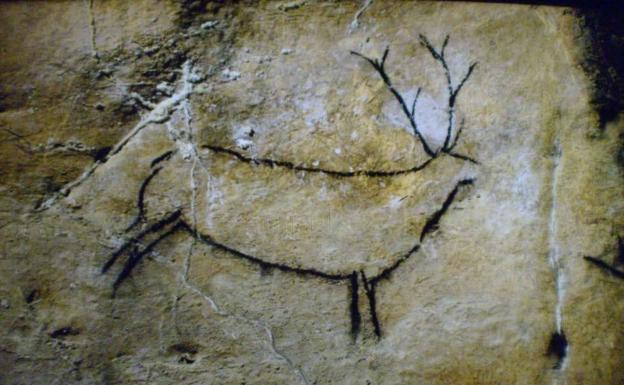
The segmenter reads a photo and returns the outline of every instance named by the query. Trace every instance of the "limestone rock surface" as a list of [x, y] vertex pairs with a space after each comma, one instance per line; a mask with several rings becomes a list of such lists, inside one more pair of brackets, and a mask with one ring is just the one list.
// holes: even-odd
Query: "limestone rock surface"
[[365, 1], [249, 1], [94, 1], [0, 2], [0, 384], [524, 384], [624, 384], [624, 280], [624, 219], [622, 143], [624, 124], [618, 117], [605, 122], [594, 104], [595, 82], [586, 67], [587, 35], [576, 11], [565, 7], [449, 2]]

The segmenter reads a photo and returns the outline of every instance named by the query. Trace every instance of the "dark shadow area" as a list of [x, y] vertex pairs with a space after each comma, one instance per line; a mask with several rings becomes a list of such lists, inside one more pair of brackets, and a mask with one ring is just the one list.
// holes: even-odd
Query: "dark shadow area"
[[547, 356], [552, 356], [557, 358], [557, 361], [553, 368], [554, 369], [560, 369], [563, 361], [567, 353], [567, 349], [568, 343], [564, 332], [563, 331], [559, 332], [556, 332], [552, 334], [547, 351]]
[[519, 0], [477, 1], [467, 0], [471, 2], [509, 4], [522, 4], [538, 6], [557, 6], [573, 8], [576, 15], [579, 20], [580, 32], [579, 38], [585, 40], [584, 56], [580, 64], [594, 84], [592, 91], [592, 106], [598, 114], [600, 127], [604, 128], [606, 124], [616, 119], [620, 112], [624, 111], [624, 1], [618, 0], [532, 0]]

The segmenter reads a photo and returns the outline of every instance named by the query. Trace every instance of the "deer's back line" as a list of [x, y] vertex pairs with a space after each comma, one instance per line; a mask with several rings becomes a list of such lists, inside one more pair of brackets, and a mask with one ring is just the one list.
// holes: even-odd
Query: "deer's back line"
[[250, 157], [232, 149], [213, 145], [202, 145], [202, 149], [207, 149], [215, 153], [231, 155], [235, 159], [244, 163], [261, 165], [273, 168], [278, 167], [288, 169], [295, 171], [301, 171], [317, 173], [323, 173], [331, 176], [340, 177], [354, 177], [358, 176], [373, 177], [389, 177], [418, 172], [426, 168], [431, 162], [437, 158], [430, 158], [422, 163], [411, 168], [392, 170], [359, 170], [349, 171], [325, 169], [316, 167], [310, 167], [296, 164], [290, 161], [270, 159], [271, 158], [256, 158]]

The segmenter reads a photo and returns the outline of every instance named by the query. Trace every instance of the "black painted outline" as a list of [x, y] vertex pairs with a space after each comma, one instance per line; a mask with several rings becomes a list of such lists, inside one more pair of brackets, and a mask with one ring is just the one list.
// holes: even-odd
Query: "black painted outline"
[[[583, 258], [587, 261], [591, 263], [604, 271], [609, 273], [615, 277], [624, 280], [624, 271], [616, 268], [615, 265], [611, 265], [604, 261], [598, 258], [591, 256], [584, 256]], [[618, 250], [615, 259], [614, 264], [624, 264], [624, 238], [618, 236]]]
[[422, 88], [419, 87], [410, 108], [408, 106], [403, 96], [394, 86], [390, 78], [385, 69], [385, 65], [389, 52], [389, 45], [385, 49], [381, 59], [373, 59], [355, 51], [350, 51], [351, 54], [361, 58], [367, 62], [376, 70], [388, 89], [394, 96], [408, 120], [412, 129], [414, 136], [421, 142], [423, 149], [430, 158], [435, 158], [443, 153], [478, 165], [478, 161], [469, 156], [457, 153], [453, 151], [456, 145], [463, 127], [463, 122], [457, 130], [453, 139], [453, 131], [456, 101], [459, 93], [470, 77], [478, 63], [474, 62], [470, 64], [466, 73], [460, 81], [457, 86], [453, 87], [452, 75], [447, 63], [445, 55], [445, 50], [448, 44], [450, 36], [447, 34], [439, 51], [435, 48], [424, 35], [420, 34], [419, 37], [421, 45], [427, 49], [432, 56], [443, 68], [447, 83], [448, 97], [448, 124], [444, 144], [437, 150], [433, 150], [431, 145], [427, 142], [418, 128], [415, 113], [415, 107]]
[[[305, 276], [324, 279], [335, 283], [345, 281], [349, 281], [350, 299], [349, 309], [351, 322], [351, 334], [355, 340], [358, 336], [361, 324], [361, 315], [359, 307], [359, 279], [361, 278], [366, 296], [368, 300], [371, 320], [375, 335], [380, 338], [382, 333], [377, 311], [376, 290], [379, 283], [390, 278], [392, 273], [420, 249], [420, 245], [426, 236], [436, 230], [442, 217], [448, 211], [461, 187], [474, 184], [474, 179], [462, 179], [456, 183], [455, 187], [448, 194], [441, 207], [430, 216], [423, 227], [419, 238], [420, 242], [398, 257], [394, 263], [372, 278], [368, 278], [363, 271], [354, 271], [348, 274], [343, 274], [332, 272], [324, 272], [319, 270], [267, 261], [263, 257], [254, 256], [217, 241], [209, 235], [200, 232], [182, 218], [182, 210], [178, 209], [158, 220], [126, 241], [111, 255], [102, 268], [102, 274], [107, 273], [121, 255], [127, 255], [127, 260], [118, 274], [113, 284], [113, 296], [115, 296], [118, 288], [131, 274], [133, 270], [144, 257], [151, 252], [162, 241], [172, 235], [181, 231], [190, 235], [195, 239], [209, 246], [225, 252], [233, 256], [259, 266], [262, 272], [275, 270]], [[142, 239], [150, 235], [161, 233], [146, 246], [142, 246]], [[145, 189], [140, 189], [137, 206], [143, 207]], [[152, 171], [141, 186], [147, 186], [156, 173]], [[144, 219], [144, 211], [140, 210], [137, 218]]]
[[150, 174], [144, 179], [140, 187], [137, 202], [138, 213], [132, 222], [128, 226], [125, 230], [126, 232], [129, 231], [139, 224], [145, 222], [145, 205], [144, 201], [147, 188], [154, 177], [162, 170], [164, 166], [160, 166], [155, 168], [158, 164], [167, 161], [178, 151], [174, 150], [170, 150], [157, 157], [151, 161], [150, 166], [152, 170]]
[[[113, 297], [121, 284], [126, 280], [145, 255], [149, 254], [163, 240], [181, 231], [187, 233], [198, 241], [259, 266], [262, 272], [275, 270], [324, 279], [333, 282], [349, 281], [350, 303], [349, 310], [351, 322], [351, 334], [354, 340], [358, 337], [362, 319], [359, 307], [359, 280], [361, 279], [364, 292], [369, 303], [370, 316], [375, 335], [380, 338], [382, 334], [377, 308], [376, 291], [378, 286], [382, 281], [390, 279], [393, 272], [419, 250], [426, 236], [436, 230], [442, 217], [449, 209], [461, 187], [473, 184], [474, 179], [463, 179], [458, 182], [445, 199], [441, 207], [428, 218], [421, 232], [418, 243], [397, 258], [395, 262], [376, 276], [368, 278], [362, 270], [344, 274], [331, 273], [295, 266], [267, 261], [263, 258], [247, 254], [230, 246], [218, 242], [209, 235], [203, 234], [182, 218], [182, 210], [178, 209], [152, 224], [126, 241], [111, 255], [102, 268], [102, 274], [106, 273], [122, 255], [127, 254], [127, 259], [113, 284]], [[421, 171], [440, 155], [445, 154], [466, 161], [477, 164], [479, 163], [471, 157], [453, 152], [464, 126], [463, 120], [453, 136], [454, 108], [458, 94], [474, 70], [476, 63], [471, 64], [466, 74], [455, 88], [452, 84], [451, 74], [447, 65], [444, 52], [449, 40], [448, 34], [439, 52], [428, 42], [425, 36], [420, 35], [421, 43], [442, 66], [445, 72], [449, 94], [447, 134], [443, 146], [434, 152], [418, 130], [415, 118], [415, 107], [422, 88], [419, 88], [409, 110], [403, 97], [394, 87], [385, 70], [385, 64], [390, 48], [385, 49], [382, 60], [372, 59], [351, 50], [351, 53], [364, 59], [375, 68], [388, 88], [398, 101], [409, 120], [414, 134], [420, 141], [429, 159], [419, 165], [407, 169], [389, 170], [366, 170], [346, 171], [334, 170], [298, 165], [292, 162], [267, 158], [253, 158], [231, 149], [213, 145], [201, 146], [216, 153], [229, 155], [244, 163], [287, 169], [294, 171], [316, 172], [338, 177], [389, 177]], [[138, 214], [127, 228], [126, 232], [145, 222], [145, 194], [150, 183], [164, 167], [158, 164], [169, 160], [176, 151], [167, 151], [153, 160], [150, 165], [151, 171], [141, 184], [137, 199]], [[152, 234], [157, 234], [156, 238], [143, 247], [142, 239]]]
[[414, 135], [421, 143], [425, 152], [430, 158], [424, 162], [411, 168], [392, 170], [367, 170], [345, 171], [326, 169], [295, 164], [294, 162], [267, 158], [259, 158], [247, 156], [240, 152], [233, 149], [212, 144], [201, 145], [201, 147], [216, 153], [230, 155], [237, 160], [246, 163], [265, 166], [273, 168], [283, 168], [298, 171], [321, 173], [338, 177], [354, 177], [358, 176], [373, 177], [390, 177], [405, 174], [418, 172], [424, 169], [436, 158], [443, 154], [475, 164], [480, 164], [474, 158], [454, 151], [465, 125], [463, 119], [458, 128], [454, 131], [455, 106], [460, 92], [472, 74], [478, 63], [474, 62], [470, 64], [465, 74], [457, 86], [453, 86], [452, 75], [447, 63], [445, 53], [450, 38], [447, 34], [439, 52], [425, 36], [419, 35], [421, 45], [427, 49], [435, 60], [442, 66], [447, 84], [448, 96], [448, 122], [444, 144], [435, 152], [418, 129], [415, 113], [415, 108], [422, 90], [420, 86], [409, 108], [403, 96], [394, 86], [385, 69], [385, 65], [389, 52], [389, 46], [385, 49], [381, 59], [374, 59], [354, 51], [350, 51], [350, 53], [365, 60], [376, 70], [388, 89], [394, 96], [408, 120]]
[[[608, 263], [599, 258], [592, 256], [584, 256], [583, 259], [598, 268], [618, 279], [624, 280], [624, 271], [615, 267], [624, 264], [624, 238], [618, 236], [617, 243], [617, 252], [615, 256], [613, 264]], [[558, 354], [558, 360], [553, 369], [560, 369], [562, 361], [566, 354], [567, 340], [563, 332], [559, 335], [553, 334], [551, 341], [548, 348], [548, 354], [553, 355]], [[564, 347], [559, 346], [558, 350], [556, 349], [558, 343]]]
[[249, 157], [238, 151], [220, 146], [210, 145], [202, 145], [201, 148], [206, 149], [219, 154], [225, 154], [230, 155], [237, 160], [244, 163], [266, 166], [273, 168], [282, 168], [297, 171], [301, 171], [315, 173], [321, 173], [337, 177], [343, 177], [347, 178], [360, 176], [369, 177], [389, 177], [418, 172], [426, 168], [435, 158], [431, 158], [418, 165], [406, 169], [388, 170], [364, 170], [344, 171], [327, 169], [298, 165], [290, 161], [276, 160], [268, 158], [257, 158]]
[[614, 276], [615, 277], [620, 279], [624, 279], [624, 272], [621, 271], [617, 269], [611, 265], [605, 262], [600, 259], [590, 256], [584, 256], [583, 258], [587, 261], [607, 272]]

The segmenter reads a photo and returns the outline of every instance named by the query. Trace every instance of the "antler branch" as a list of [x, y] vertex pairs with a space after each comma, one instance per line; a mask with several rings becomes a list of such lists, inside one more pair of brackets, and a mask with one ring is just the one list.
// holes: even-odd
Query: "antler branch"
[[409, 108], [404, 98], [393, 85], [390, 78], [385, 70], [385, 65], [389, 52], [389, 47], [386, 47], [380, 59], [374, 59], [351, 50], [351, 54], [360, 57], [368, 62], [377, 72], [386, 85], [389, 90], [395, 97], [409, 121], [414, 134], [421, 142], [425, 151], [430, 157], [434, 158], [438, 156], [441, 151], [454, 157], [475, 163], [479, 163], [470, 157], [452, 152], [457, 143], [464, 124], [463, 120], [459, 129], [455, 130], [455, 106], [459, 93], [472, 74], [477, 64], [476, 61], [472, 63], [458, 85], [454, 87], [453, 82], [452, 75], [445, 57], [445, 51], [448, 45], [450, 38], [447, 34], [439, 50], [434, 47], [425, 35], [419, 34], [420, 44], [425, 47], [436, 61], [442, 66], [446, 80], [448, 95], [448, 121], [444, 143], [437, 151], [432, 150], [431, 146], [427, 142], [418, 128], [415, 116], [415, 108], [422, 89], [419, 87], [410, 108]]
[[448, 97], [448, 122], [446, 135], [444, 143], [440, 151], [450, 154], [453, 156], [476, 162], [472, 159], [462, 155], [451, 153], [457, 142], [462, 126], [458, 129], [453, 140], [453, 134], [455, 122], [455, 106], [458, 94], [471, 75], [478, 63], [475, 62], [470, 65], [467, 72], [457, 86], [453, 88], [452, 75], [445, 57], [445, 50], [449, 41], [449, 35], [446, 36], [439, 52], [435, 48], [423, 34], [419, 35], [421, 43], [430, 53], [434, 59], [440, 63], [443, 68], [447, 83]]
[[413, 101], [411, 109], [411, 118], [414, 119], [415, 119], [415, 108], [416, 104], [421, 92], [422, 89], [423, 88], [419, 87]]
[[377, 71], [389, 90], [396, 98], [409, 121], [414, 135], [421, 141], [424, 151], [431, 157], [436, 157], [437, 154], [433, 151], [419, 130], [414, 115], [415, 107], [420, 91], [420, 87], [413, 102], [411, 110], [408, 107], [402, 95], [395, 88], [385, 70], [385, 63], [389, 53], [389, 47], [386, 47], [382, 56], [381, 60], [373, 59], [352, 50], [351, 54], [362, 58], [368, 62]]

